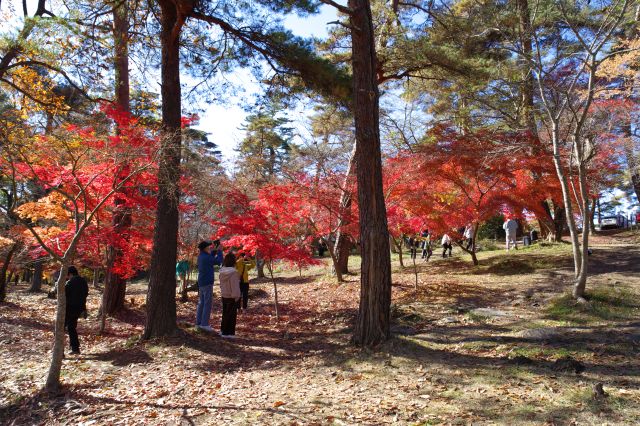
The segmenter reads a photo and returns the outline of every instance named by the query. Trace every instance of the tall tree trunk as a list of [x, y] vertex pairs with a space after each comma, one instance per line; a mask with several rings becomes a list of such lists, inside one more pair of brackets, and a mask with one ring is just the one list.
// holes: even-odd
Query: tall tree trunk
[[564, 207], [556, 207], [554, 215], [554, 242], [562, 242], [562, 237], [565, 226], [567, 224], [566, 219], [566, 211]]
[[65, 280], [67, 276], [68, 266], [71, 263], [70, 260], [64, 260], [56, 283], [57, 293], [57, 306], [56, 317], [54, 327], [54, 343], [52, 351], [52, 356], [45, 387], [49, 392], [57, 392], [60, 387], [60, 375], [64, 350], [64, 328], [66, 312], [66, 307]]
[[93, 271], [93, 277], [92, 284], [93, 288], [98, 289], [99, 289], [99, 285], [100, 269], [98, 268], [94, 268]]
[[561, 161], [560, 149], [561, 137], [557, 122], [552, 122], [552, 129], [553, 160], [557, 175], [563, 195], [564, 208], [567, 224], [569, 228], [572, 247], [574, 266], [574, 275], [577, 280], [580, 273], [580, 269], [582, 264], [581, 254], [579, 244], [578, 233], [573, 211], [572, 196], [569, 189], [569, 183], [564, 166]]
[[350, 236], [342, 232], [338, 231], [337, 235], [336, 252], [337, 262], [336, 266], [340, 271], [341, 274], [349, 274], [348, 264], [353, 244]]
[[277, 284], [274, 278], [273, 273], [273, 264], [271, 260], [270, 260], [268, 265], [268, 269], [270, 274], [271, 280], [273, 284], [274, 288], [274, 298], [275, 314], [276, 320], [279, 320], [279, 306], [278, 291]]
[[596, 210], [597, 200], [598, 197], [594, 197], [592, 200], [591, 205], [591, 210], [589, 216], [589, 223], [590, 231], [595, 234], [596, 230], [595, 223], [595, 214]]
[[178, 206], [179, 202], [179, 193], [181, 134], [181, 98], [179, 52], [179, 45], [181, 29], [184, 22], [184, 16], [179, 14], [175, 2], [167, 0], [159, 0], [161, 11], [161, 71], [162, 123], [163, 127], [162, 150], [159, 160], [158, 181], [158, 197], [150, 272], [150, 277], [146, 307], [147, 315], [143, 339], [172, 335], [177, 332], [175, 291], [176, 285], [175, 267], [177, 259], [177, 249], [179, 218]]
[[339, 216], [340, 225], [336, 234], [335, 249], [336, 256], [338, 260], [337, 265], [341, 274], [348, 274], [348, 262], [352, 246], [352, 242], [349, 236], [343, 230], [346, 226], [350, 224], [350, 216], [352, 200], [351, 186], [350, 183], [356, 167], [356, 149], [357, 145], [355, 142], [349, 158], [348, 166], [342, 186], [339, 208]]
[[29, 288], [29, 292], [40, 292], [41, 290], [43, 274], [43, 268], [44, 260], [38, 258], [34, 265], [34, 270], [31, 283], [31, 287]]
[[[580, 163], [578, 167], [578, 172], [580, 196], [581, 199], [579, 201], [582, 205], [583, 215], [583, 225], [581, 243], [581, 249], [580, 268], [573, 291], [573, 295], [576, 299], [580, 300], [584, 299], [586, 287], [588, 270], [588, 245], [590, 228], [584, 222], [588, 220], [592, 216], [589, 211], [589, 196], [587, 186], [587, 173], [585, 163]], [[583, 157], [581, 153], [579, 157]]]
[[624, 125], [624, 131], [627, 141], [623, 144], [631, 184], [638, 200], [640, 200], [640, 162], [638, 158], [639, 154], [634, 149], [634, 137], [631, 124]]
[[328, 249], [332, 262], [333, 268], [335, 272], [337, 281], [340, 282], [344, 282], [344, 278], [340, 268], [338, 266], [338, 259], [335, 252], [334, 248], [328, 240], [325, 240], [325, 238], [321, 238], [321, 240], [327, 247], [327, 251]]
[[0, 270], [0, 302], [6, 301], [6, 294], [7, 286], [10, 281], [11, 276], [7, 280], [7, 271], [9, 267], [12, 258], [18, 246], [15, 242], [9, 250], [5, 256], [2, 267]]
[[[128, 27], [129, 23], [128, 14], [128, 1], [124, 0], [113, 4], [114, 69], [115, 73], [115, 103], [120, 110], [128, 113], [130, 109], [129, 63], [128, 52]], [[126, 281], [114, 271], [114, 265], [122, 255], [121, 250], [110, 245], [107, 249], [107, 263], [105, 277], [105, 287], [103, 293], [104, 300], [101, 307], [106, 310], [102, 314], [112, 314], [124, 307], [126, 292]], [[114, 210], [112, 221], [113, 232], [119, 235], [126, 235], [131, 226], [132, 222], [130, 209], [125, 206], [125, 198], [120, 194], [114, 194]], [[126, 166], [121, 173], [127, 173]]]
[[362, 257], [360, 303], [353, 338], [355, 344], [366, 346], [376, 345], [388, 339], [390, 330], [391, 274], [389, 239], [383, 190], [379, 126], [379, 95], [375, 72], [377, 64], [370, 3], [368, 0], [348, 0], [350, 10], [354, 96], [354, 109], [356, 136], [356, 155], [360, 228], [360, 245]]
[[520, 90], [520, 106], [521, 110], [520, 119], [520, 124], [525, 126], [529, 130], [533, 136], [537, 138], [537, 126], [535, 116], [534, 100], [535, 82], [533, 73], [531, 71], [530, 66], [533, 50], [533, 33], [531, 23], [531, 14], [528, 0], [516, 0], [519, 19], [519, 35], [522, 52], [522, 57], [521, 76], [522, 80]]
[[417, 293], [418, 287], [419, 277], [416, 260], [417, 254], [417, 250], [415, 256], [411, 256], [412, 260], [414, 276], [415, 278], [414, 289]]

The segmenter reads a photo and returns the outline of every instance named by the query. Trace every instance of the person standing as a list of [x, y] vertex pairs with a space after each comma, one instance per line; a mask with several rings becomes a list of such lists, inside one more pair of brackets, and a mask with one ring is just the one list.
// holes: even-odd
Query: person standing
[[256, 266], [255, 261], [250, 258], [245, 252], [240, 252], [238, 256], [235, 266], [237, 271], [240, 276], [240, 287], [242, 298], [241, 303], [238, 307], [238, 309], [247, 309], [248, 301], [249, 284], [248, 271]]
[[443, 252], [442, 257], [444, 258], [448, 257], [446, 255], [448, 249], [449, 252], [449, 257], [452, 257], [452, 242], [451, 238], [448, 234], [444, 234], [442, 238], [441, 243], [443, 248]]
[[176, 275], [180, 282], [179, 291], [182, 294], [186, 294], [187, 280], [187, 275], [189, 271], [190, 266], [188, 260], [184, 259], [177, 262], [176, 267]]
[[510, 251], [511, 242], [517, 251], [517, 243], [516, 236], [518, 225], [517, 221], [512, 217], [506, 220], [503, 225], [503, 229], [505, 230], [506, 236], [506, 251]]
[[[196, 315], [196, 327], [208, 331], [213, 331], [209, 324], [212, 302], [214, 278], [214, 266], [222, 263], [222, 250], [218, 241], [213, 242], [203, 241], [199, 243], [198, 247], [200, 251], [197, 261], [198, 269], [198, 286], [199, 296]], [[215, 254], [212, 248], [215, 242]]]
[[412, 260], [415, 260], [417, 256], [417, 249], [419, 245], [419, 238], [417, 234], [413, 234], [409, 239], [409, 241], [410, 255]]
[[222, 315], [220, 336], [225, 337], [235, 337], [235, 331], [237, 315], [237, 303], [241, 300], [240, 281], [240, 275], [236, 269], [236, 259], [234, 254], [230, 252], [224, 258], [223, 265], [219, 272], [219, 278], [222, 303]]
[[466, 242], [466, 250], [469, 251], [472, 249], [473, 245], [473, 234], [474, 230], [472, 224], [468, 224], [465, 228], [463, 236]]
[[426, 259], [427, 262], [429, 258], [430, 258], [432, 254], [431, 243], [431, 237], [428, 230], [426, 228], [422, 233], [422, 259]]
[[68, 279], [65, 285], [66, 306], [65, 323], [69, 337], [71, 350], [71, 354], [80, 354], [80, 344], [77, 329], [77, 323], [79, 318], [86, 310], [86, 301], [88, 293], [88, 285], [86, 279], [80, 276], [76, 267], [72, 265], [68, 269]]

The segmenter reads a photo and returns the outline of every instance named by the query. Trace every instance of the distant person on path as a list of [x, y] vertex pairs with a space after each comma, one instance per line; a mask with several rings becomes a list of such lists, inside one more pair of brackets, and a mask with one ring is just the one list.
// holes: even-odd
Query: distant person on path
[[[201, 241], [198, 246], [200, 252], [197, 259], [198, 271], [198, 283], [199, 297], [196, 315], [196, 327], [208, 331], [213, 331], [209, 324], [212, 302], [214, 278], [214, 266], [222, 264], [222, 250], [218, 240], [213, 243], [206, 241]], [[211, 248], [215, 242], [215, 248]]]
[[411, 259], [415, 260], [416, 257], [418, 257], [418, 247], [420, 247], [420, 237], [416, 234], [409, 237], [409, 251], [411, 254]]
[[234, 253], [229, 253], [224, 257], [223, 266], [219, 272], [219, 278], [222, 301], [222, 311], [221, 330], [220, 335], [223, 337], [235, 337], [235, 330], [237, 315], [237, 303], [241, 300], [240, 281], [240, 275], [236, 268], [236, 259]]
[[68, 280], [65, 285], [66, 306], [65, 321], [65, 325], [67, 329], [69, 337], [71, 350], [71, 354], [80, 354], [80, 344], [77, 329], [77, 323], [79, 318], [86, 310], [86, 301], [88, 293], [88, 285], [86, 279], [80, 276], [76, 267], [72, 265], [68, 269]]
[[235, 266], [237, 271], [240, 276], [240, 289], [242, 297], [241, 303], [238, 307], [238, 309], [247, 309], [248, 302], [249, 284], [248, 271], [256, 266], [255, 261], [250, 258], [245, 252], [240, 252], [238, 256]]
[[185, 290], [187, 285], [186, 280], [187, 275], [189, 270], [189, 264], [188, 260], [184, 259], [176, 263], [176, 275], [180, 282], [179, 291], [182, 294]]
[[328, 249], [327, 246], [324, 241], [321, 241], [318, 246], [318, 255], [319, 257], [323, 257], [325, 252]]
[[451, 238], [448, 234], [444, 234], [442, 238], [441, 243], [443, 247], [443, 252], [442, 257], [444, 258], [448, 257], [446, 255], [447, 249], [449, 252], [449, 257], [452, 257], [452, 242]]
[[511, 217], [503, 223], [503, 228], [506, 233], [506, 251], [510, 251], [511, 242], [517, 251], [517, 244], [516, 235], [518, 224], [515, 219]]
[[463, 236], [466, 242], [466, 250], [470, 251], [472, 249], [473, 243], [473, 228], [472, 224], [468, 224], [465, 228]]
[[428, 230], [424, 229], [422, 233], [422, 259], [426, 259], [428, 261], [432, 254], [431, 241], [431, 237]]

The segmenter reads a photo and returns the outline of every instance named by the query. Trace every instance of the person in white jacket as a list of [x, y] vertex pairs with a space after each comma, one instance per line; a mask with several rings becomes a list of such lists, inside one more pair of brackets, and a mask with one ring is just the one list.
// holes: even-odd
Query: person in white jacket
[[452, 255], [452, 242], [451, 238], [448, 234], [444, 234], [441, 241], [441, 246], [442, 244], [443, 250], [442, 257], [445, 258], [448, 249], [450, 258]]
[[240, 282], [240, 276], [235, 266], [236, 262], [236, 258], [234, 254], [230, 252], [224, 258], [222, 267], [218, 273], [222, 300], [222, 311], [221, 330], [220, 335], [223, 337], [235, 337], [235, 330], [237, 315], [237, 304], [241, 297]]
[[516, 220], [512, 217], [507, 219], [502, 226], [505, 231], [506, 235], [506, 250], [509, 251], [512, 243], [517, 251], [517, 246], [516, 233], [518, 228], [518, 224]]

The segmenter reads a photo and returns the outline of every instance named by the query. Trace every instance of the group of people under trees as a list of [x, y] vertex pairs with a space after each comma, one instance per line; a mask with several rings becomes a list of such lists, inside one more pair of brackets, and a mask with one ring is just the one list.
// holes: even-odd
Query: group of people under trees
[[215, 279], [214, 270], [216, 265], [221, 266], [219, 276], [220, 293], [222, 301], [222, 313], [220, 335], [226, 338], [235, 337], [235, 331], [238, 311], [246, 310], [248, 306], [249, 286], [248, 271], [256, 266], [255, 262], [247, 253], [228, 251], [225, 256], [220, 240], [211, 242], [203, 241], [198, 244], [199, 254], [197, 259], [198, 275], [198, 290], [199, 294], [196, 315], [196, 328], [207, 331], [213, 331], [212, 327], [209, 325], [213, 298], [213, 287]]
[[[411, 259], [416, 259], [418, 251], [421, 250], [422, 254], [421, 258], [428, 262], [433, 253], [432, 246], [432, 238], [435, 235], [425, 228], [422, 233], [409, 236], [406, 242], [410, 250]], [[470, 224], [463, 228], [457, 231], [463, 235], [463, 239], [458, 243], [462, 246], [466, 246], [466, 250], [471, 250], [473, 246], [473, 226]], [[443, 248], [442, 257], [446, 259], [448, 251], [448, 256], [452, 257], [453, 239], [446, 233], [442, 235], [441, 244]]]
[[[235, 253], [231, 251], [224, 255], [219, 240], [213, 242], [203, 241], [198, 245], [199, 253], [197, 261], [198, 271], [198, 290], [199, 294], [196, 315], [196, 328], [208, 331], [213, 331], [209, 324], [212, 307], [214, 276], [214, 266], [221, 265], [219, 272], [219, 280], [222, 303], [222, 315], [220, 335], [224, 337], [234, 337], [238, 311], [246, 310], [248, 306], [249, 294], [249, 284], [248, 271], [256, 266], [256, 262], [243, 252]], [[80, 342], [77, 330], [78, 319], [86, 315], [86, 302], [89, 289], [86, 279], [80, 276], [76, 266], [69, 266], [65, 289], [66, 306], [65, 319], [65, 327], [68, 334], [71, 349], [70, 353], [74, 355], [80, 354]], [[186, 275], [189, 269], [189, 262], [182, 260], [176, 264], [176, 274], [182, 288], [187, 288]]]
[[[422, 233], [409, 236], [405, 241], [410, 250], [410, 255], [412, 259], [416, 259], [419, 250], [422, 250], [422, 259], [428, 261], [432, 254], [432, 239], [435, 235], [425, 228]], [[518, 249], [516, 236], [519, 225], [517, 221], [514, 217], [507, 217], [503, 225], [505, 233], [506, 249], [508, 252], [512, 247]], [[468, 251], [474, 250], [474, 229], [472, 224], [468, 224], [464, 228], [460, 228], [455, 231], [463, 237], [457, 243]], [[454, 241], [450, 235], [446, 233], [441, 237], [442, 257], [444, 258], [452, 256], [453, 243]]]

